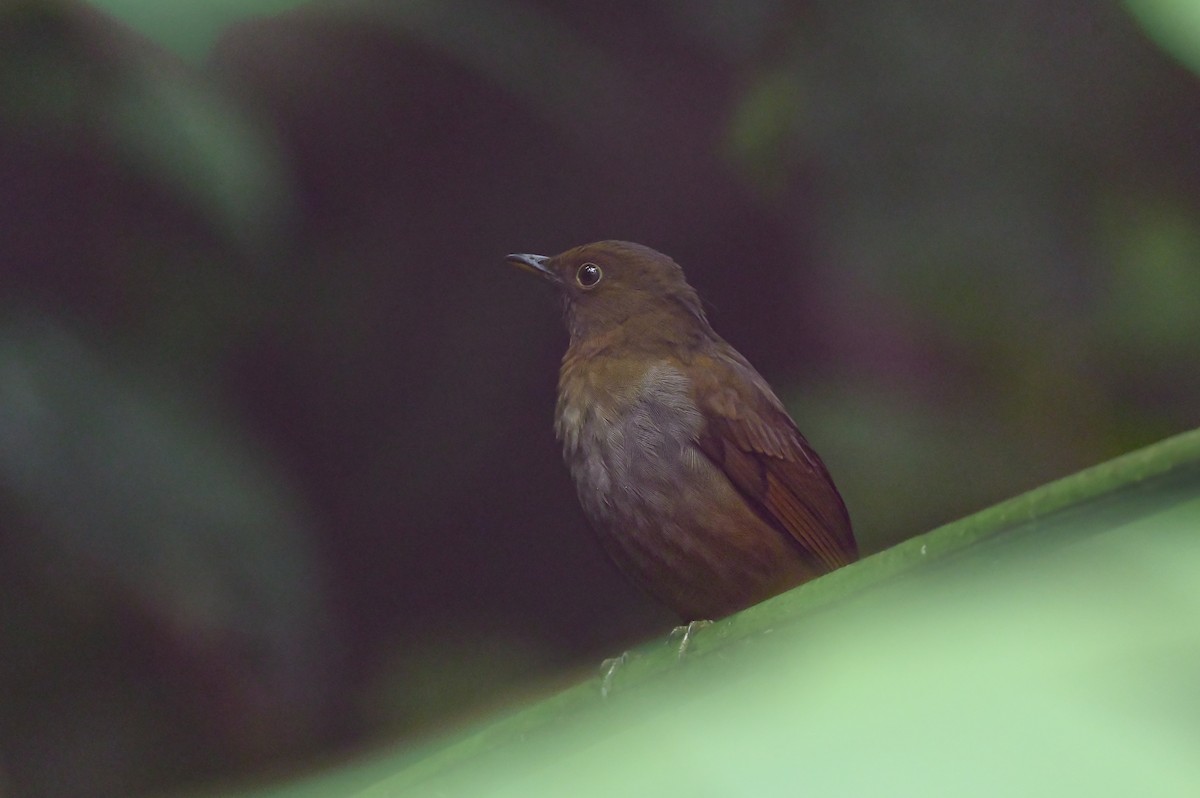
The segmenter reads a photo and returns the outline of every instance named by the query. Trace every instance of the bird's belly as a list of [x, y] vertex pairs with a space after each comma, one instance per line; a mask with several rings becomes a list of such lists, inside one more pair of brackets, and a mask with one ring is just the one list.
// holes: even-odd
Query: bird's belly
[[721, 617], [796, 584], [810, 576], [790, 543], [751, 509], [721, 471], [695, 445], [701, 416], [678, 395], [663, 396], [659, 389], [615, 413], [581, 412], [574, 435], [564, 438], [564, 452], [584, 510], [607, 553], [630, 578], [688, 620]]

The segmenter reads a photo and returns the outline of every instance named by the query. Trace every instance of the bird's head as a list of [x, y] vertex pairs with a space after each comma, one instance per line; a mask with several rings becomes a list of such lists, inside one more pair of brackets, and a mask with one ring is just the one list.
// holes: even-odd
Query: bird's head
[[555, 287], [563, 302], [567, 324], [573, 344], [623, 330], [634, 340], [648, 344], [657, 341], [681, 342], [711, 333], [697, 293], [687, 282], [679, 265], [668, 256], [641, 244], [611, 240], [579, 246], [551, 257], [531, 254], [513, 254], [506, 257], [507, 262], [544, 279]]

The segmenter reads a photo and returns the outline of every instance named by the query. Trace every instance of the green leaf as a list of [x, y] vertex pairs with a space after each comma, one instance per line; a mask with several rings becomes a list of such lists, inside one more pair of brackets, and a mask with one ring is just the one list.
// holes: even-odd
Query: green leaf
[[1200, 660], [1200, 431], [1195, 431], [1087, 470], [919, 537], [699, 631], [682, 662], [668, 642], [646, 645], [618, 670], [608, 699], [597, 678], [427, 750], [380, 759], [261, 795], [298, 796], [755, 795], [1162, 795], [1187, 795], [1200, 781], [1200, 701], [1194, 687]]
[[[0, 5], [0, 116], [11, 117], [6, 133], [48, 148], [85, 148], [98, 159], [112, 158], [112, 166], [158, 184], [174, 198], [198, 212], [227, 240], [255, 256], [276, 249], [277, 237], [292, 213], [292, 180], [274, 132], [264, 118], [234, 100], [197, 70], [169, 66], [130, 36], [108, 42], [109, 32], [74, 5], [58, 2], [25, 0], [8, 8]], [[145, 3], [174, 19], [174, 27], [190, 35], [187, 19], [202, 3]], [[139, 18], [132, 8], [123, 8], [124, 19], [132, 24]], [[116, 3], [112, 6], [143, 6], [136, 2]]]
[[1194, 72], [1200, 75], [1200, 4], [1193, 0], [1125, 0], [1125, 7], [1155, 42]]
[[[221, 639], [232, 631], [259, 644], [257, 665], [278, 682], [282, 673], [303, 672], [324, 655], [316, 636], [324, 612], [316, 559], [301, 505], [273, 468], [228, 425], [194, 403], [194, 386], [167, 385], [139, 371], [118, 366], [56, 323], [34, 316], [0, 325], [0, 523], [12, 548], [31, 552], [43, 566], [38, 588], [88, 595], [82, 604], [99, 606], [108, 592], [136, 597], [175, 626], [202, 640]], [[0, 624], [0, 640], [9, 641]]]
[[136, 30], [186, 59], [197, 62], [204, 58], [223, 28], [242, 19], [273, 15], [307, 4], [310, 0], [170, 0], [91, 0], [92, 4], [119, 18]]

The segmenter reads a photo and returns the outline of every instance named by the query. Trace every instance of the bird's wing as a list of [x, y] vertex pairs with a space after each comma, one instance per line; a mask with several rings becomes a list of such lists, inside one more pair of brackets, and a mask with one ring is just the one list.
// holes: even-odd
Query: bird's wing
[[728, 357], [717, 356], [698, 373], [704, 374], [703, 385], [696, 386], [695, 398], [706, 423], [697, 440], [699, 447], [768, 523], [796, 541], [807, 558], [823, 570], [831, 570], [857, 560], [858, 554], [846, 508], [824, 465], [797, 428], [765, 381], [743, 358], [730, 348]]

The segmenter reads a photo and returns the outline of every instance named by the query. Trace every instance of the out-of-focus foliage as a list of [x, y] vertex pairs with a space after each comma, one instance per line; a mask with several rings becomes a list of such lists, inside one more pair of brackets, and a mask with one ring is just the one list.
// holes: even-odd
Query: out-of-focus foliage
[[637, 239], [676, 256], [710, 304], [713, 323], [776, 384], [843, 488], [865, 550], [873, 551], [1057, 476], [1198, 423], [1197, 264], [1200, 233], [1200, 89], [1157, 43], [1188, 64], [1184, 6], [1103, 3], [1086, 0], [948, 3], [627, 2], [287, 0], [21, 0], [0, 5], [0, 351], [4, 356], [0, 466], [0, 643], [21, 656], [0, 663], [0, 691], [20, 698], [0, 708], [0, 793], [118, 796], [312, 756], [313, 750], [420, 736], [493, 707], [666, 627], [674, 620], [630, 590], [589, 539], [550, 431], [555, 370], [564, 340], [551, 302], [499, 263], [506, 251], [553, 251], [606, 236]]
[[1194, 358], [1200, 335], [1200, 213], [1187, 213], [1186, 204], [1145, 200], [1137, 203], [1113, 201], [1114, 206], [1106, 215], [1104, 230], [1109, 237], [1106, 248], [1110, 254], [1108, 275], [1103, 275], [1103, 315], [1110, 322], [1105, 328], [1112, 354], [1126, 358], [1126, 367], [1137, 368], [1137, 361], [1149, 358], [1151, 362], [1143, 365], [1165, 370], [1175, 363], [1185, 363]]
[[[56, 137], [73, 128], [97, 137], [130, 172], [164, 184], [172, 193], [206, 214], [219, 229], [242, 245], [252, 245], [277, 233], [290, 194], [277, 143], [267, 127], [254, 123], [249, 114], [177, 64], [160, 55], [127, 53], [95, 41], [95, 36], [114, 35], [101, 29], [98, 21], [64, 3], [23, 0], [6, 10], [0, 31], [0, 115], [20, 122], [27, 133]], [[181, 10], [206, 4], [134, 3], [170, 15], [172, 30], [191, 31], [172, 16]]]
[[1200, 75], [1200, 5], [1190, 0], [1124, 0], [1124, 5], [1154, 39], [1165, 49]]
[[[824, 335], [845, 363], [858, 360], [867, 369], [814, 391], [809, 383], [798, 388], [797, 409], [812, 408], [817, 428], [871, 429], [845, 458], [832, 441], [833, 472], [842, 477], [861, 529], [891, 528], [898, 517], [926, 524], [936, 519], [907, 514], [903, 486], [881, 491], [879, 473], [864, 474], [854, 464], [894, 452], [884, 472], [949, 476], [965, 456], [991, 475], [990, 492], [1009, 474], [1050, 476], [1086, 450], [1082, 463], [1195, 423], [1194, 409], [1169, 397], [1194, 396], [1198, 383], [1162, 390], [1155, 384], [1200, 366], [1193, 325], [1195, 259], [1188, 251], [1189, 230], [1200, 221], [1194, 164], [1174, 174], [1162, 164], [1186, 156], [1172, 131], [1195, 128], [1196, 85], [1151, 75], [1141, 43], [1118, 9], [1105, 4], [1027, 2], [1002, 6], [869, 4], [850, 15], [821, 2], [794, 14], [795, 28], [784, 47], [776, 34], [762, 39], [766, 63], [737, 105], [727, 152], [768, 197], [803, 173], [816, 200], [802, 206], [817, 241], [815, 258], [826, 273]], [[1164, 96], [1173, 92], [1189, 121], [1166, 122]], [[1125, 356], [1137, 379], [1108, 365]], [[1144, 138], [1162, 117], [1164, 126], [1153, 146]], [[1153, 305], [1164, 290], [1173, 295], [1160, 310]], [[1156, 317], [1143, 327], [1132, 318], [1146, 312]], [[954, 491], [965, 500], [972, 490], [965, 484]]]
[[176, 0], [166, 3], [153, 0], [92, 0], [92, 4], [129, 24], [134, 29], [189, 60], [199, 62], [206, 56], [213, 43], [226, 27], [249, 17], [264, 17], [308, 4], [312, 0]]
[[188, 771], [207, 772], [212, 760], [274, 749], [290, 727], [301, 741], [313, 734], [304, 726], [322, 712], [331, 653], [313, 541], [296, 501], [229, 427], [208, 416], [193, 399], [139, 371], [110, 365], [97, 352], [46, 320], [25, 319], [0, 328], [0, 500], [6, 524], [0, 540], [0, 646], [5, 651], [0, 676], [6, 696], [0, 736], [16, 794], [106, 794], [144, 788], [164, 778], [162, 761], [145, 761], [147, 749]]

